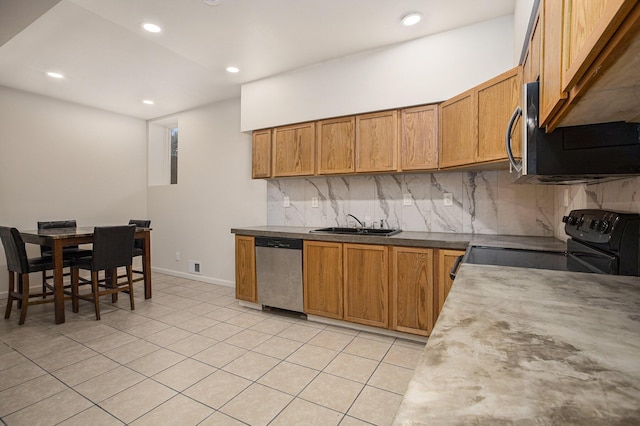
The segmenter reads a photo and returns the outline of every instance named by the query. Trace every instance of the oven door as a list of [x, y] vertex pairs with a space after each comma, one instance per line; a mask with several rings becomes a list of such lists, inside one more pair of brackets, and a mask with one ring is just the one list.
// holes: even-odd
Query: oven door
[[567, 243], [567, 266], [570, 271], [577, 272], [586, 272], [615, 275], [619, 273], [618, 258], [614, 255], [602, 251], [577, 241], [570, 239]]

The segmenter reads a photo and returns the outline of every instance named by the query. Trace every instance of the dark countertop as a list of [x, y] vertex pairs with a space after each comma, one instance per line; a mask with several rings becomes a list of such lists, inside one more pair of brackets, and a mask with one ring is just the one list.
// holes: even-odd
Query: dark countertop
[[536, 250], [556, 251], [560, 252], [566, 250], [566, 242], [552, 237], [510, 236], [475, 234], [416, 232], [404, 231], [392, 236], [376, 236], [310, 233], [315, 227], [265, 226], [255, 226], [242, 228], [232, 228], [231, 232], [238, 235], [259, 236], [269, 236], [304, 239], [309, 240], [367, 244], [390, 245], [417, 247], [451, 249], [466, 250], [468, 244], [512, 248], [526, 248]]

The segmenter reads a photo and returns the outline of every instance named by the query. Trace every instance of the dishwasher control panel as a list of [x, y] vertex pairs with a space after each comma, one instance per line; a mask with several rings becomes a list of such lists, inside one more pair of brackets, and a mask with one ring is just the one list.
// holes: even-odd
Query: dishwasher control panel
[[255, 237], [255, 246], [260, 247], [281, 248], [288, 249], [301, 250], [303, 246], [303, 240], [301, 239], [284, 238], [272, 237]]

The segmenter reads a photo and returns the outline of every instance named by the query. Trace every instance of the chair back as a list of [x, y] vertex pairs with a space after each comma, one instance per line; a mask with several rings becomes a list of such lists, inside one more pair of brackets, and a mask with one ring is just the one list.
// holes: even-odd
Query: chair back
[[[41, 221], [37, 222], [38, 230], [46, 229], [67, 228], [77, 228], [76, 220], [63, 220], [61, 221]], [[41, 256], [45, 255], [46, 252], [50, 252], [51, 248], [44, 246], [40, 246]], [[78, 248], [78, 245], [74, 245], [72, 246], [68, 246], [65, 248]]]
[[127, 266], [132, 265], [135, 225], [126, 225], [122, 226], [117, 226], [95, 227], [94, 232], [92, 266], [93, 271], [114, 269], [121, 266]]
[[[137, 227], [144, 228], [149, 228], [150, 226], [151, 221], [149, 220], [137, 220], [131, 219], [133, 220], [129, 220], [129, 225], [133, 224]], [[144, 249], [144, 240], [140, 239], [136, 239], [134, 243], [134, 247], [137, 249]]]
[[14, 272], [22, 274], [29, 272], [29, 264], [25, 244], [21, 236], [19, 231], [15, 228], [0, 226], [0, 238], [4, 247], [7, 263], [8, 270]]

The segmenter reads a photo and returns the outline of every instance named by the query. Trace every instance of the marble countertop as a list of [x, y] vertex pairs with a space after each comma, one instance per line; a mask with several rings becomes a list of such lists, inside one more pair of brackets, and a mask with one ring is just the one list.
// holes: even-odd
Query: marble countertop
[[511, 236], [480, 234], [448, 233], [432, 232], [420, 232], [404, 231], [391, 236], [373, 236], [334, 234], [310, 233], [315, 227], [267, 226], [252, 226], [254, 227], [232, 228], [231, 232], [238, 235], [265, 236], [296, 238], [311, 240], [369, 244], [398, 245], [416, 247], [427, 247], [466, 250], [468, 244], [510, 248], [526, 248], [534, 250], [561, 251], [566, 250], [566, 243], [553, 237]]
[[461, 268], [396, 415], [394, 425], [505, 425], [555, 425], [640, 424], [640, 278], [464, 264]]

